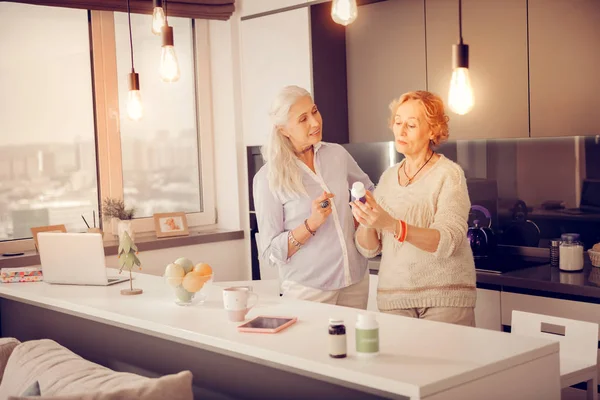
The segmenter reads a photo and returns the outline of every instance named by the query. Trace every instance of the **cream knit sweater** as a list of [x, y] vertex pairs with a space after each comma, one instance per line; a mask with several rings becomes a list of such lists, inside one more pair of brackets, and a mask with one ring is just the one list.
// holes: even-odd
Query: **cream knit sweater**
[[379, 232], [381, 243], [380, 249], [369, 251], [363, 248], [356, 242], [358, 250], [366, 257], [372, 258], [382, 252], [382, 259], [380, 264], [377, 303], [381, 311], [399, 309], [436, 307], [474, 307], [476, 300], [476, 278], [473, 255], [466, 236], [468, 215], [470, 208], [470, 202], [464, 173], [459, 165], [442, 156], [439, 160], [415, 182], [407, 187], [400, 186], [398, 182], [398, 171], [402, 166], [402, 162], [390, 168], [384, 172], [374, 193], [376, 200], [393, 218], [405, 220], [409, 225], [426, 228], [437, 229], [440, 233], [440, 240], [436, 253], [430, 253], [419, 249], [407, 242], [401, 243], [397, 242], [391, 233]]

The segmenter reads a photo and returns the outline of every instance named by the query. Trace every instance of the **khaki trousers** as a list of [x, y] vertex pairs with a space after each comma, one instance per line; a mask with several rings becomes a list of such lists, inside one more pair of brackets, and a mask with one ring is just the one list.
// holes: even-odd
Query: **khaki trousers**
[[419, 308], [403, 309], [384, 311], [383, 312], [396, 315], [430, 320], [455, 324], [460, 325], [475, 327], [475, 322], [474, 307], [431, 307], [429, 308]]
[[365, 277], [357, 283], [338, 290], [322, 290], [308, 287], [298, 283], [290, 281], [283, 281], [281, 284], [282, 296], [288, 298], [292, 298], [349, 307], [361, 309], [366, 309], [368, 303], [369, 285], [369, 274], [367, 270]]

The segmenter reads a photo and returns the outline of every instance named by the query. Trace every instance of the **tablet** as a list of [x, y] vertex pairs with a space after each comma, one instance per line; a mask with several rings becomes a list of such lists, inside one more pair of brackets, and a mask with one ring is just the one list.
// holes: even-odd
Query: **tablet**
[[288, 327], [293, 324], [297, 321], [297, 317], [287, 317], [265, 316], [258, 316], [253, 319], [242, 325], [238, 326], [238, 330], [242, 332], [272, 333], [276, 333]]

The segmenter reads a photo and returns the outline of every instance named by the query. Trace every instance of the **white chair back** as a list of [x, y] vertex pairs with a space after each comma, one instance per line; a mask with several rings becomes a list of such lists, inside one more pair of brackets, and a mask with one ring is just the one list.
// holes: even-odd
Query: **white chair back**
[[561, 358], [564, 357], [578, 360], [586, 364], [593, 365], [597, 364], [597, 355], [599, 327], [597, 323], [588, 322], [556, 317], [513, 310], [512, 314], [511, 333], [525, 336], [546, 338], [559, 341]]

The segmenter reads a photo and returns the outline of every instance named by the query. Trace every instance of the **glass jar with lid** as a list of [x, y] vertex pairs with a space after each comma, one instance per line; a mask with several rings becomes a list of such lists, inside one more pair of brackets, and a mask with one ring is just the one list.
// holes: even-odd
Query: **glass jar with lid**
[[583, 245], [579, 240], [580, 235], [572, 233], [561, 234], [559, 265], [560, 270], [572, 272], [575, 271], [582, 271], [584, 262], [583, 249]]

